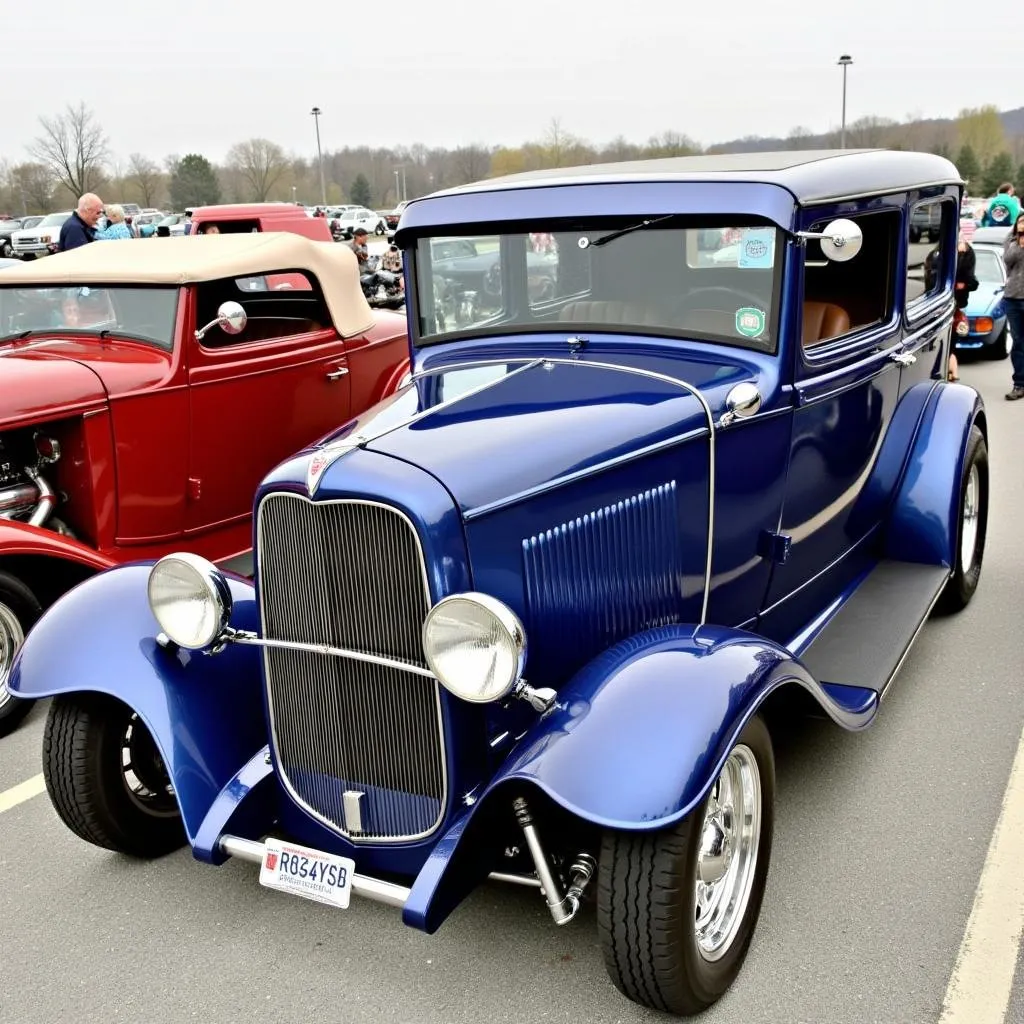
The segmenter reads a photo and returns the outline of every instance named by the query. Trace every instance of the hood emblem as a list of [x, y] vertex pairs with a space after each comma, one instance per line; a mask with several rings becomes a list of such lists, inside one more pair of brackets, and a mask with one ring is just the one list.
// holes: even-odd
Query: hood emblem
[[306, 480], [307, 490], [311, 498], [315, 493], [325, 472], [330, 466], [344, 455], [365, 443], [368, 439], [361, 435], [326, 446], [312, 455], [307, 465], [307, 476]]

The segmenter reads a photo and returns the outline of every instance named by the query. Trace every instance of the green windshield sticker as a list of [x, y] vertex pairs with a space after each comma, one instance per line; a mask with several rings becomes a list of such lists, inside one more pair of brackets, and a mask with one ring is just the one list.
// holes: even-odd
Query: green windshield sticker
[[735, 312], [735, 323], [736, 331], [742, 336], [753, 339], [757, 338], [765, 331], [766, 317], [764, 312], [754, 307], [742, 307]]

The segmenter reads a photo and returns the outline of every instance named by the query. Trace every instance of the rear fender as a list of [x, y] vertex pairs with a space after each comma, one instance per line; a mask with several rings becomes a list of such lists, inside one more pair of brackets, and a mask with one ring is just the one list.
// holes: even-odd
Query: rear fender
[[960, 489], [968, 438], [975, 423], [985, 426], [983, 402], [979, 394], [967, 385], [943, 382], [935, 386], [929, 398], [907, 462], [885, 532], [885, 558], [950, 567], [954, 564], [960, 509]]
[[20, 556], [40, 556], [74, 563], [97, 572], [115, 566], [116, 562], [78, 541], [46, 529], [15, 520], [0, 519], [0, 564], [5, 557]]
[[[169, 773], [190, 842], [194, 844], [202, 822], [223, 789], [269, 741], [263, 698], [258, 647], [231, 645], [217, 655], [180, 650], [172, 653], [156, 644], [158, 628], [147, 601], [147, 583], [151, 562], [122, 565], [87, 580], [59, 599], [34, 626], [16, 658], [9, 683], [11, 692], [23, 698], [37, 699], [79, 692], [103, 693], [123, 701], [136, 712], [152, 734]], [[233, 599], [232, 625], [243, 630], [257, 630], [257, 607], [252, 583], [226, 573]]]
[[647, 631], [613, 647], [581, 670], [558, 694], [558, 702], [522, 738], [479, 799], [439, 842], [414, 884], [403, 916], [407, 924], [433, 932], [481, 876], [477, 846], [489, 830], [473, 827], [513, 787], [534, 786], [569, 813], [599, 827], [629, 831], [651, 831], [668, 827], [690, 814], [705, 797], [747, 721], [773, 692], [795, 684], [810, 694], [830, 718], [848, 730], [867, 727], [877, 708], [877, 693], [859, 688], [818, 684], [791, 652], [755, 634], [718, 627], [670, 626]]

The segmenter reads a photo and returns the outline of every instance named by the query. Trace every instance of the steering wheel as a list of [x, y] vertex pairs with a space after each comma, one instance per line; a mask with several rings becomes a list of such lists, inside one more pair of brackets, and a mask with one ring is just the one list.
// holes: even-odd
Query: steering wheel
[[[725, 286], [706, 286], [691, 291], [684, 296], [684, 300], [687, 306], [691, 306], [691, 301], [694, 297], [706, 294], [720, 296], [734, 296], [747, 305], [752, 305], [760, 309], [766, 304], [765, 298], [746, 291]], [[720, 312], [727, 313], [732, 311], [722, 303], [715, 306], [716, 310], [721, 305]]]

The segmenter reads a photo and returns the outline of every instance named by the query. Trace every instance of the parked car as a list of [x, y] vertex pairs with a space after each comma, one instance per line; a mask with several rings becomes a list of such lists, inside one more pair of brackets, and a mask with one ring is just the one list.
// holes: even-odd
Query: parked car
[[978, 350], [985, 359], [999, 360], [1006, 359], [1011, 348], [1006, 310], [1002, 302], [1006, 279], [1006, 270], [1003, 258], [1003, 247], [1010, 228], [977, 228], [971, 241], [975, 253], [978, 288], [970, 293], [963, 323], [954, 333], [955, 346], [958, 351]]
[[941, 223], [938, 215], [939, 211], [931, 206], [923, 205], [912, 211], [910, 222], [910, 240], [916, 244], [924, 240], [932, 242], [939, 240], [941, 229]]
[[277, 462], [392, 391], [409, 355], [403, 318], [370, 310], [360, 290], [354, 254], [344, 249], [286, 234], [171, 240], [158, 245], [97, 244], [0, 273], [0, 535], [0, 736], [11, 730], [29, 706], [11, 697], [5, 685], [14, 651], [41, 611], [63, 591], [95, 571], [123, 561], [152, 557], [186, 545], [239, 571], [249, 572], [251, 494], [262, 476]]
[[185, 218], [185, 214], [168, 214], [156, 223], [154, 233], [158, 237], [167, 237], [173, 234], [179, 235], [183, 234], [183, 226]]
[[[945, 380], [953, 306], [951, 273], [915, 298], [892, 269], [907, 265], [907, 220], [922, 202], [937, 204], [945, 267], [953, 261], [961, 180], [951, 162], [925, 153], [735, 154], [608, 165], [491, 180], [409, 203], [396, 239], [409, 260], [413, 376], [396, 394], [266, 475], [254, 498], [255, 580], [238, 579], [187, 550], [94, 577], [62, 598], [36, 625], [12, 668], [11, 690], [20, 697], [52, 697], [42, 753], [48, 792], [61, 820], [87, 842], [136, 856], [155, 857], [188, 842], [196, 858], [216, 864], [234, 856], [259, 865], [262, 885], [344, 909], [353, 894], [400, 907], [405, 924], [430, 932], [487, 876], [537, 887], [556, 924], [566, 924], [592, 896], [605, 965], [628, 998], [676, 1013], [696, 1013], [720, 997], [739, 972], [759, 914], [772, 848], [775, 780], [770, 723], [800, 697], [845, 730], [868, 727], [933, 607], [963, 608], [979, 586], [988, 511], [987, 417], [978, 393]], [[474, 323], [441, 324], [435, 315], [435, 244], [454, 235], [497, 246], [503, 302]], [[527, 251], [550, 235], [558, 263], [553, 296], [530, 296]], [[507, 949], [502, 968], [535, 977], [531, 951]], [[713, 261], [722, 244], [740, 245], [736, 261]]]
[[134, 216], [131, 226], [134, 234], [138, 237], [142, 238], [155, 237], [157, 226], [166, 219], [166, 215], [161, 212], [145, 212]]
[[11, 247], [15, 258], [29, 260], [55, 253], [57, 249], [61, 227], [73, 211], [64, 211], [43, 216], [34, 226], [24, 227], [11, 234]]
[[398, 203], [394, 209], [385, 216], [387, 233], [389, 238], [393, 236], [397, 230], [402, 213], [407, 206], [409, 201], [407, 200]]
[[25, 226], [25, 218], [8, 218], [0, 221], [0, 258], [10, 258], [14, 252], [11, 243], [11, 235]]
[[196, 208], [192, 211], [190, 236], [203, 234], [209, 225], [215, 226], [220, 234], [266, 232], [289, 232], [320, 241], [332, 241], [331, 233], [324, 218], [308, 218], [301, 209], [290, 203], [269, 203], [260, 203], [214, 205]]
[[387, 233], [387, 226], [385, 220], [377, 213], [364, 207], [354, 206], [343, 209], [331, 222], [332, 233], [337, 237], [352, 238], [356, 229], [361, 228], [372, 234], [383, 236]]

